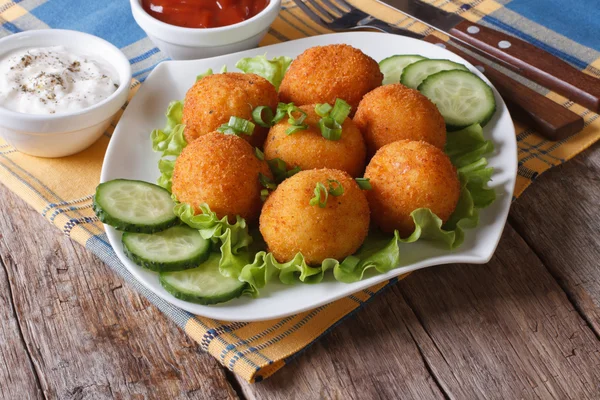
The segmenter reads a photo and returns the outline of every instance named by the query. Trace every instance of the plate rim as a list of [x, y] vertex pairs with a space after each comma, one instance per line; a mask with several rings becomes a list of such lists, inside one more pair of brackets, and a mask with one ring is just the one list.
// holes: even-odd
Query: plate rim
[[[136, 280], [153, 293], [169, 303], [192, 314], [215, 319], [231, 321], [247, 322], [262, 321], [281, 318], [300, 313], [320, 307], [372, 286], [414, 271], [433, 266], [457, 263], [482, 264], [488, 263], [495, 253], [505, 228], [510, 208], [510, 203], [501, 214], [497, 214], [495, 218], [501, 218], [502, 226], [491, 247], [491, 251], [484, 257], [470, 254], [448, 254], [430, 258], [402, 267], [395, 268], [384, 274], [377, 274], [377, 282], [371, 282], [367, 279], [353, 283], [355, 286], [350, 293], [342, 291], [338, 294], [292, 310], [276, 312], [263, 317], [256, 317], [241, 315], [235, 318], [224, 318], [220, 311], [221, 307], [202, 306], [202, 311], [198, 312], [198, 304], [182, 301], [167, 293], [156, 290], [140, 273], [142, 267], [135, 265], [132, 269], [131, 262], [123, 253], [119, 232], [108, 225], [104, 225], [109, 242], [119, 259]], [[398, 35], [370, 32], [344, 32], [312, 36], [216, 57], [197, 60], [172, 60], [164, 61], [157, 65], [147, 77], [146, 81], [150, 80], [164, 69], [180, 65], [211, 62], [217, 63], [220, 59], [237, 55], [246, 55], [251, 52], [260, 52], [264, 53], [275, 47], [283, 47], [291, 43], [311, 43], [317, 38], [351, 38], [358, 35], [362, 36], [371, 35], [390, 37], [398, 37]], [[104, 157], [99, 183], [106, 182], [110, 167], [110, 160], [117, 147], [116, 140], [112, 140], [123, 132], [122, 126], [124, 120], [131, 118], [133, 107], [127, 107], [115, 128]], [[517, 153], [517, 146], [514, 122], [510, 131], [505, 133], [514, 140], [508, 140], [513, 146], [515, 151], [513, 171], [510, 175], [510, 187], [506, 195], [512, 198], [516, 181], [518, 160]], [[486, 77], [469, 62], [454, 54], [458, 58], [476, 74], [492, 87], [498, 104], [497, 109], [505, 111], [511, 123], [512, 119], [504, 101], [496, 89]], [[404, 40], [418, 42], [419, 46], [429, 47], [433, 46], [444, 52], [450, 52], [443, 47], [409, 37], [399, 36]], [[137, 92], [130, 102], [141, 101], [141, 97]], [[147, 86], [143, 84], [138, 91], [144, 91]], [[440, 258], [444, 258], [443, 262], [434, 261]], [[350, 39], [343, 42], [352, 45]], [[468, 231], [474, 232], [477, 228]]]

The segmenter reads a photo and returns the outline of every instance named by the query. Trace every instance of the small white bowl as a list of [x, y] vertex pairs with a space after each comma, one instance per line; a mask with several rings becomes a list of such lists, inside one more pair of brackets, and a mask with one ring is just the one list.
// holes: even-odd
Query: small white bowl
[[128, 97], [132, 75], [129, 61], [120, 50], [108, 42], [95, 36], [77, 31], [44, 29], [46, 30], [34, 30], [16, 34], [0, 39], [0, 59], [14, 50], [37, 47], [62, 46], [74, 53], [105, 61], [117, 74], [113, 78], [118, 85], [117, 90], [106, 99], [90, 107], [76, 112], [47, 115], [38, 115], [15, 112], [0, 106], [0, 135], [11, 145], [19, 151], [30, 155], [50, 158], [67, 156], [81, 151], [93, 144], [107, 129], [113, 117], [125, 103]]
[[250, 19], [231, 25], [213, 28], [186, 28], [165, 23], [149, 15], [143, 8], [140, 0], [130, 0], [133, 17], [158, 48], [174, 60], [185, 60], [206, 58], [255, 48], [266, 33], [280, 11], [281, 0], [270, 0], [266, 8]]

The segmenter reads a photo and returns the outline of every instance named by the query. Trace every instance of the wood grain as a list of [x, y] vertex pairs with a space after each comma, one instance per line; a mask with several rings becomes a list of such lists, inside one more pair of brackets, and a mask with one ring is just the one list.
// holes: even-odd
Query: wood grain
[[[470, 387], [479, 399], [553, 398], [560, 399], [600, 399], [600, 342], [569, 301], [566, 295], [537, 257], [511, 227], [507, 226], [502, 240], [494, 258], [487, 265], [463, 265], [441, 266], [419, 271], [400, 283], [398, 287], [440, 353], [452, 371], [456, 381], [443, 382], [450, 398], [462, 398], [458, 393]], [[424, 348], [425, 358], [434, 360], [437, 355]]]
[[[578, 70], [566, 62], [539, 48], [517, 38], [472, 22], [465, 20], [450, 30], [450, 35], [473, 46], [473, 48], [493, 56], [504, 62], [506, 66], [537, 83], [562, 95], [596, 112], [600, 111], [600, 80]], [[508, 42], [509, 47], [505, 48], [500, 47], [500, 42]], [[476, 32], [470, 34], [469, 29], [475, 28]]]
[[19, 323], [12, 302], [12, 294], [4, 266], [0, 259], [0, 344], [0, 359], [4, 361], [0, 363], [0, 398], [5, 399], [23, 398], [38, 399], [43, 398], [41, 389], [34, 370], [32, 362], [29, 358], [25, 344], [21, 337]]
[[554, 141], [564, 139], [582, 130], [584, 126], [584, 121], [582, 117], [526, 86], [495, 69], [447, 42], [433, 35], [428, 35], [422, 40], [435, 44], [443, 44], [444, 48], [460, 56], [470, 63], [479, 68], [495, 87], [509, 107], [512, 117], [531, 126], [544, 137]]
[[512, 207], [510, 221], [545, 264], [600, 338], [600, 145], [596, 144], [593, 148], [566, 163], [547, 172], [538, 179]]
[[[13, 296], [15, 309], [21, 323], [22, 335], [36, 369], [44, 395], [48, 398], [73, 399], [147, 398], [166, 399], [192, 398], [197, 399], [233, 399], [237, 397], [218, 362], [208, 355], [199, 351], [197, 345], [155, 308], [124, 284], [116, 274], [82, 247], [64, 237], [44, 219], [4, 187], [0, 185], [0, 209], [11, 211], [0, 213], [0, 232], [4, 232], [0, 244], [0, 255], [5, 265]], [[3, 380], [3, 393], [26, 392], [35, 393], [35, 386], [23, 353], [6, 358], [11, 379]], [[2, 329], [3, 335], [12, 337], [11, 342], [0, 341], [0, 353], [6, 354], [14, 350], [8, 346], [16, 341], [13, 322]], [[4, 316], [8, 310], [3, 304], [0, 311]], [[6, 285], [5, 276], [1, 284]]]
[[345, 321], [277, 373], [263, 382], [251, 385], [239, 380], [244, 394], [249, 399], [391, 399], [395, 398], [410, 399], [443, 399], [444, 395], [429, 372], [406, 325], [419, 323], [414, 316], [405, 320], [401, 314], [407, 307], [402, 298], [389, 289], [373, 299], [367, 306]]

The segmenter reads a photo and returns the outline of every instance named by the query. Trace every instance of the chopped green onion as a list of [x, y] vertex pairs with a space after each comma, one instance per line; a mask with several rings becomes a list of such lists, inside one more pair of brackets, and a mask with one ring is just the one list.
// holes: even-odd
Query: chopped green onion
[[223, 65], [223, 66], [220, 71], [220, 73], [226, 73], [227, 71], [227, 65]]
[[[294, 108], [289, 107], [287, 113], [289, 117], [287, 122], [291, 125], [297, 126], [301, 126], [306, 118], [307, 117], [307, 113], [294, 106], [292, 107]], [[293, 113], [300, 113], [300, 116], [297, 118], [294, 117]]]
[[346, 119], [350, 113], [352, 107], [348, 103], [341, 99], [337, 98], [329, 116], [334, 119], [337, 123], [341, 125]]
[[[278, 105], [275, 116], [273, 118], [272, 123], [273, 125], [277, 123], [283, 119], [287, 114], [287, 110], [288, 104], [280, 102]], [[293, 103], [289, 103], [292, 104], [293, 106]]]
[[270, 178], [261, 173], [259, 173], [259, 181], [263, 187], [267, 188], [265, 189], [273, 190], [277, 188], [277, 184]]
[[227, 124], [222, 124], [218, 129], [217, 127], [217, 131], [226, 134], [233, 135], [237, 135], [240, 133], [233, 128]]
[[355, 178], [355, 180], [360, 188], [360, 189], [365, 190], [371, 190], [372, 188], [371, 184], [370, 183], [370, 178]]
[[272, 125], [273, 117], [273, 112], [270, 107], [266, 106], [260, 106], [255, 108], [252, 112], [252, 116], [255, 123], [260, 126], [268, 128]]
[[212, 75], [213, 73], [213, 71], [210, 67], [207, 71], [201, 74], [197, 75], [196, 80], [197, 81], [198, 81], [203, 78], [209, 75]]
[[239, 117], [231, 116], [228, 125], [238, 132], [247, 135], [252, 135], [255, 127], [254, 123]]
[[262, 189], [260, 193], [262, 202], [265, 202], [270, 193], [268, 189]]
[[286, 129], [286, 134], [289, 135], [293, 134], [299, 131], [308, 129], [308, 125], [293, 125]]
[[320, 119], [319, 124], [322, 136], [327, 139], [336, 141], [340, 139], [342, 132], [342, 128], [340, 124], [335, 120], [331, 117], [325, 117]]
[[324, 184], [317, 182], [314, 191], [315, 196], [309, 201], [309, 205], [314, 206], [318, 205], [321, 208], [325, 208], [327, 204], [328, 195], [328, 191]]
[[287, 179], [288, 178], [293, 176], [297, 173], [301, 171], [301, 168], [298, 166], [296, 166], [296, 167], [286, 172]]
[[326, 103], [322, 104], [317, 104], [315, 107], [315, 113], [321, 117], [325, 117], [329, 116], [330, 111], [332, 110], [332, 106]]
[[258, 159], [262, 161], [264, 161], [264, 153], [257, 147], [255, 147], [255, 154]]
[[[329, 188], [328, 191], [330, 195], [335, 196], [335, 197], [340, 196], [344, 193], [344, 189], [340, 182], [337, 180], [332, 179], [328, 179]], [[335, 188], [334, 186], [335, 183]]]
[[275, 177], [275, 181], [279, 183], [301, 171], [300, 167], [296, 166], [296, 167], [288, 171], [286, 163], [280, 158], [276, 158], [268, 161], [267, 162], [274, 177]]

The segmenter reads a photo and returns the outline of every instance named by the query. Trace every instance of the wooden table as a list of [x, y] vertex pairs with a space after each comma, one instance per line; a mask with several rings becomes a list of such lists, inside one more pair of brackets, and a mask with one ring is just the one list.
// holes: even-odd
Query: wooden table
[[44, 398], [79, 399], [85, 398], [310, 399], [440, 398], [475, 399], [499, 398], [600, 399], [600, 146], [596, 146], [562, 166], [547, 172], [514, 204], [496, 255], [488, 265], [456, 265], [435, 267], [416, 272], [380, 296], [268, 380], [254, 385], [245, 384], [203, 351], [161, 313], [120, 280], [118, 276], [85, 249], [67, 239], [17, 197], [0, 185], [0, 352], [4, 362], [0, 363], [0, 397], [8, 399]]

